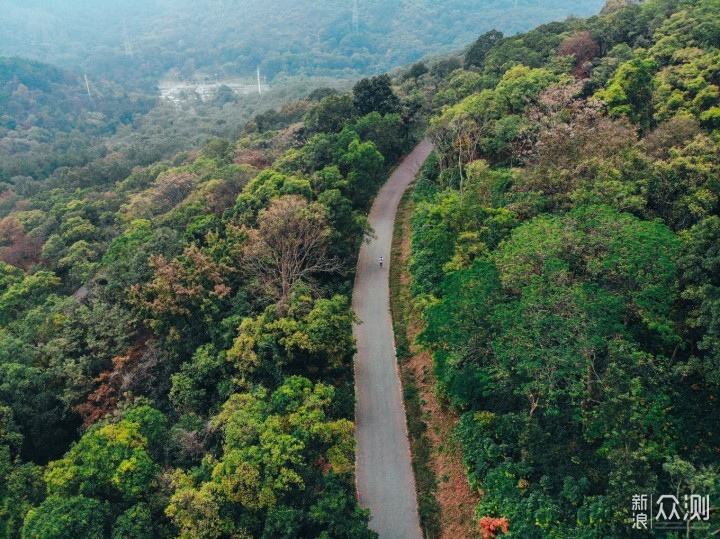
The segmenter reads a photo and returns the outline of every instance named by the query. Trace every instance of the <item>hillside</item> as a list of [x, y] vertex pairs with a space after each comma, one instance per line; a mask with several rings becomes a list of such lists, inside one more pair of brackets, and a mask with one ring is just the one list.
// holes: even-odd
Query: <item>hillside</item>
[[[634, 495], [708, 495], [713, 507], [689, 525], [694, 536], [709, 537], [720, 527], [716, 501], [720, 496], [719, 264], [720, 10], [715, 0], [653, 0], [639, 4], [611, 1], [600, 16], [550, 23], [514, 36], [478, 31], [464, 58], [452, 56], [360, 80], [348, 92], [322, 88], [245, 121], [241, 102], [153, 111], [127, 122], [123, 112], [129, 94], [96, 84], [107, 105], [85, 103], [79, 76], [44, 65], [9, 60], [3, 90], [19, 108], [2, 110], [3, 130], [31, 141], [40, 120], [53, 137], [104, 135], [101, 153], [77, 166], [53, 166], [29, 180], [12, 176], [0, 185], [0, 538], [376, 537], [356, 499], [352, 311], [350, 301], [359, 246], [370, 231], [366, 215], [376, 193], [402, 155], [426, 136], [436, 145], [415, 188], [411, 261], [414, 301], [425, 317], [418, 344], [432, 353], [439, 399], [461, 417], [456, 431], [472, 491], [482, 494], [466, 536], [614, 538], [634, 536]], [[430, 479], [419, 494], [424, 531], [440, 535]], [[126, 22], [130, 34], [160, 6], [171, 12], [174, 2], [127, 3], [138, 11]], [[190, 151], [173, 146], [175, 137], [190, 144], [200, 125], [207, 127], [202, 143]], [[146, 69], [149, 75], [174, 67], [171, 60]], [[82, 23], [101, 32], [93, 10]], [[25, 4], [44, 18], [41, 4]], [[426, 416], [413, 418], [420, 433]]]
[[411, 270], [416, 301], [424, 307], [425, 328], [417, 340], [433, 354], [439, 392], [461, 416], [457, 429], [472, 489], [482, 495], [475, 511], [486, 537], [634, 537], [639, 525], [653, 525], [652, 537], [680, 529], [683, 536], [708, 537], [718, 534], [720, 516], [715, 508], [671, 517], [669, 497], [720, 497], [720, 407], [718, 317], [720, 218], [718, 91], [720, 8], [715, 1], [697, 0], [608, 7], [602, 17], [556, 25], [503, 41], [491, 34], [481, 37], [465, 58], [471, 70], [454, 72], [435, 96], [436, 107], [428, 132], [438, 151], [415, 190]]
[[114, 134], [120, 126], [131, 124], [134, 117], [147, 113], [155, 103], [155, 99], [147, 95], [129, 93], [117, 85], [100, 79], [87, 83], [80, 76], [48, 64], [13, 58], [0, 58], [0, 165], [0, 181], [7, 181], [16, 176], [42, 177], [63, 166], [79, 166], [100, 155], [99, 141]]
[[61, 1], [31, 0], [20, 3], [6, 0], [0, 3], [3, 14], [0, 24], [0, 55], [21, 56], [51, 62], [76, 71], [98, 74], [115, 81], [147, 81], [151, 85], [167, 75], [184, 79], [203, 75], [227, 77], [254, 77], [258, 65], [271, 82], [280, 76], [332, 76], [336, 78], [351, 78], [384, 71], [417, 60], [423, 56], [462, 47], [486, 30], [494, 28], [510, 33], [527, 30], [539, 24], [571, 15], [586, 16], [598, 12], [603, 0], [554, 0], [541, 2], [537, 0], [465, 0], [448, 2], [358, 0], [357, 19], [353, 19], [353, 2], [275, 0], [268, 2], [256, 0], [212, 0], [167, 2], [159, 0], [107, 1], [100, 10], [92, 0]]

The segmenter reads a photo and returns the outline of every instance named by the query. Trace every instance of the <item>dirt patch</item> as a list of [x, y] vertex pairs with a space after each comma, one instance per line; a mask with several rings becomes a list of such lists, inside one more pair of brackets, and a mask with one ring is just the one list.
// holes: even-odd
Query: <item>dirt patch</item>
[[412, 279], [407, 267], [411, 251], [410, 219], [413, 209], [413, 202], [408, 194], [402, 201], [397, 215], [393, 241], [391, 272], [391, 304], [395, 329], [395, 335], [401, 366], [411, 440], [422, 522], [427, 536], [445, 539], [457, 539], [482, 537], [472, 517], [479, 497], [470, 489], [462, 461], [462, 448], [455, 434], [458, 416], [446, 407], [437, 396], [431, 355], [412, 344], [423, 327], [422, 318], [414, 307], [410, 290]]

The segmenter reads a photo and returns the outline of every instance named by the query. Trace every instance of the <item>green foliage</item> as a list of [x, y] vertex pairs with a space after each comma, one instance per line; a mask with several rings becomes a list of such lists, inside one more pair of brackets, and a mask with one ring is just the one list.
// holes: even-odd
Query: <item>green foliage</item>
[[[134, 0], [114, 6], [110, 14], [94, 13], [83, 4], [71, 5], [54, 0], [32, 6], [35, 18], [43, 24], [26, 26], [29, 13], [19, 6], [10, 6], [0, 27], [0, 54], [8, 56], [31, 56], [82, 68], [83, 72], [100, 73], [110, 80], [139, 80], [149, 85], [167, 72], [173, 81], [178, 77], [212, 81], [217, 73], [221, 78], [254, 77], [257, 65], [269, 80], [295, 75], [328, 76], [344, 79], [382, 72], [414, 61], [429, 54], [461, 48], [485, 31], [497, 28], [511, 35], [568, 15], [586, 16], [599, 11], [603, 1], [587, 0], [571, 3], [564, 0], [534, 1], [521, 10], [499, 0], [487, 1], [480, 10], [471, 0], [463, 0], [450, 5], [445, 2], [390, 3], [372, 0], [360, 6], [358, 25], [352, 23], [352, 5], [309, 1], [301, 5], [286, 0], [272, 5], [256, 0], [248, 1], [239, 12], [232, 2], [187, 1], [171, 6]], [[122, 41], [122, 27], [118, 35], [117, 21], [124, 21], [134, 56], [127, 58]], [[13, 30], [28, 27], [22, 40]], [[186, 15], [178, 20], [176, 8]]]
[[260, 387], [251, 393], [237, 394], [230, 397], [212, 423], [223, 437], [222, 455], [216, 460], [203, 461], [203, 479], [180, 473], [176, 474], [173, 480], [175, 490], [166, 512], [185, 537], [220, 537], [225, 535], [260, 536], [321, 536], [374, 537], [366, 528], [367, 514], [357, 507], [352, 489], [339, 479], [352, 472], [353, 427], [349, 421], [327, 417], [334, 392], [331, 387], [299, 377], [288, 377], [278, 389], [271, 393]]
[[51, 463], [46, 476], [49, 494], [61, 496], [80, 495], [92, 498], [123, 501], [127, 502], [141, 498], [148, 493], [158, 472], [148, 452], [147, 439], [140, 432], [139, 424], [128, 419], [115, 424], [110, 424], [88, 431], [63, 459]]
[[[91, 100], [81, 78], [45, 65], [4, 60], [0, 160], [0, 535], [38, 537], [373, 537], [353, 489], [352, 370], [354, 316], [349, 301], [356, 252], [368, 229], [366, 213], [384, 177], [426, 126], [436, 148], [417, 187], [412, 236], [413, 289], [427, 322], [419, 341], [432, 351], [441, 393], [462, 416], [458, 431], [472, 487], [483, 492], [477, 516], [509, 521], [508, 537], [619, 537], [627, 535], [630, 495], [691, 489], [717, 492], [718, 313], [717, 251], [720, 190], [717, 162], [718, 9], [713, 1], [616, 3], [588, 21], [574, 18], [515, 35], [523, 20], [557, 9], [554, 3], [512, 12], [500, 32], [486, 32], [467, 51], [464, 70], [457, 54], [416, 64], [405, 71], [360, 80], [350, 93], [271, 80], [275, 88], [260, 96], [235, 97], [226, 86], [209, 102], [161, 106], [144, 115], [151, 101], [100, 80], [97, 71], [152, 87], [158, 74], [174, 68], [171, 78], [254, 74], [257, 64], [270, 79], [281, 73], [375, 73], [389, 61], [412, 62], [430, 42], [467, 43], [472, 37], [454, 25], [458, 14], [473, 27], [472, 38], [493, 24], [496, 2], [482, 7], [368, 2], [355, 29], [346, 6], [287, 5], [282, 17], [304, 24], [303, 36], [281, 56], [268, 49], [284, 26], [268, 15], [257, 26], [236, 25], [238, 9], [225, 9], [222, 21], [203, 4], [125, 4], [135, 58], [113, 44], [74, 62], [88, 67]], [[9, 7], [0, 25], [3, 47], [18, 47], [17, 36], [37, 42], [34, 27], [18, 34], [18, 7]], [[430, 23], [429, 31], [406, 33], [408, 12]], [[76, 19], [92, 32], [102, 31], [94, 10]], [[277, 7], [251, 2], [241, 14], [247, 18]], [[28, 13], [56, 13], [56, 1], [28, 9]], [[211, 47], [217, 37], [233, 34], [220, 52]], [[241, 128], [257, 106], [269, 109]], [[292, 94], [310, 97], [280, 107]], [[299, 267], [291, 267], [297, 253], [308, 255]], [[204, 13], [181, 21], [175, 14]], [[192, 37], [179, 34], [192, 23]]]
[[45, 474], [48, 496], [42, 503], [27, 513], [22, 531], [22, 537], [67, 537], [76, 534], [83, 537], [107, 537], [107, 529], [112, 529], [112, 537], [154, 537], [159, 528], [146, 504], [151, 498], [151, 492], [159, 472], [159, 467], [153, 461], [153, 456], [158, 457], [164, 453], [166, 418], [162, 413], [145, 404], [123, 408], [109, 421], [92, 426], [63, 458], [50, 463]]
[[597, 94], [598, 98], [606, 102], [610, 116], [614, 117], [627, 116], [632, 122], [640, 124], [641, 128], [646, 130], [649, 126], [653, 112], [652, 108], [653, 76], [657, 69], [656, 63], [651, 59], [644, 60], [635, 59], [620, 66], [607, 88]]
[[720, 384], [718, 365], [720, 361], [720, 283], [718, 277], [720, 270], [720, 251], [718, 250], [720, 234], [720, 218], [713, 216], [703, 221], [684, 233], [681, 253], [680, 266], [682, 271], [681, 280], [683, 288], [683, 299], [688, 303], [686, 323], [691, 333], [691, 342], [697, 343], [698, 355], [702, 360], [692, 362], [693, 368], [709, 383], [716, 387]]
[[361, 115], [365, 115], [376, 112], [382, 115], [397, 113], [399, 105], [399, 100], [392, 90], [390, 77], [387, 75], [379, 75], [375, 77], [363, 79], [357, 82], [353, 88], [353, 97], [354, 105]]
[[482, 67], [487, 56], [491, 49], [497, 46], [503, 38], [503, 33], [496, 30], [490, 30], [479, 37], [470, 47], [465, 54], [465, 68], [478, 67]]
[[346, 93], [340, 94], [332, 94], [324, 98], [318, 103], [309, 107], [306, 113], [304, 122], [307, 129], [313, 132], [318, 132], [333, 133], [341, 131], [345, 124], [357, 115], [357, 110], [351, 95]]
[[72, 537], [86, 537], [90, 539], [102, 539], [105, 535], [104, 519], [107, 512], [106, 504], [99, 501], [81, 496], [51, 496], [38, 507], [29, 511], [22, 532], [22, 537], [29, 539], [41, 538], [58, 539]]
[[[423, 307], [426, 325], [418, 341], [432, 352], [439, 390], [462, 416], [458, 429], [471, 486], [483, 492], [475, 514], [490, 519], [507, 518], [507, 537], [625, 537], [631, 532], [630, 498], [637, 493], [716, 491], [717, 455], [717, 397], [718, 214], [717, 145], [713, 113], [718, 101], [713, 88], [716, 48], [713, 31], [720, 15], [714, 2], [685, 3], [661, 2], [609, 4], [604, 13], [587, 21], [570, 21], [499, 41], [474, 66], [482, 75], [457, 72], [435, 96], [443, 106], [429, 122], [436, 149], [416, 190], [411, 269], [416, 302]], [[598, 44], [592, 62], [573, 74], [589, 80], [572, 82], [562, 73], [572, 68], [547, 54], [560, 43], [559, 55], [569, 47], [568, 36], [586, 36]], [[706, 23], [706, 38], [695, 29]]]

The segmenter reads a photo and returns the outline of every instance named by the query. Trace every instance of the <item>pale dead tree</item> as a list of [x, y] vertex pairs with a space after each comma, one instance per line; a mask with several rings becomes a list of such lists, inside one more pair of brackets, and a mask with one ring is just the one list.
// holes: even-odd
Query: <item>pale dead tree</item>
[[[579, 97], [585, 82], [580, 80], [576, 80], [569, 84], [552, 85], [540, 94], [526, 114], [531, 121], [531, 125], [520, 132], [515, 142], [513, 156], [526, 164], [532, 163], [537, 156], [538, 146], [538, 140], [545, 133], [559, 129], [571, 129], [577, 122], [593, 113], [600, 114], [600, 105], [588, 101]], [[595, 107], [594, 111], [589, 109]]]
[[442, 176], [443, 170], [457, 164], [460, 177], [460, 192], [463, 193], [463, 189], [465, 176], [464, 167], [476, 158], [483, 138], [486, 134], [487, 128], [486, 123], [481, 115], [475, 114], [469, 104], [462, 102], [446, 111], [442, 116], [432, 121], [429, 135], [433, 144], [438, 151], [440, 158], [438, 162]]
[[310, 204], [303, 198], [295, 194], [278, 198], [272, 201], [267, 209], [260, 213], [257, 228], [247, 230], [248, 238], [244, 254], [244, 262], [247, 269], [260, 279], [274, 299], [284, 300], [289, 297], [293, 285], [299, 281], [306, 281], [315, 274], [337, 272], [341, 267], [341, 263], [328, 255], [327, 244], [330, 228], [321, 207]]
[[151, 195], [151, 200], [155, 209], [156, 213], [163, 213], [175, 207], [186, 199], [194, 189], [197, 182], [197, 176], [188, 172], [181, 172], [179, 173], [167, 173], [158, 177], [153, 188]]

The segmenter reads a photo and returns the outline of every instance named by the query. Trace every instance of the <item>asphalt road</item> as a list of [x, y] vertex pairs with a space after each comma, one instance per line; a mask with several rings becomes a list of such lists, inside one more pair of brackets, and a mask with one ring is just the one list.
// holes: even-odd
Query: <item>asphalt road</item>
[[[418, 539], [422, 537], [419, 521], [415, 483], [412, 467], [402, 392], [395, 352], [395, 348], [389, 304], [389, 269], [391, 243], [396, 212], [402, 195], [419, 170], [432, 149], [430, 142], [423, 141], [401, 163], [380, 191], [372, 208], [369, 219], [376, 236], [370, 244], [363, 244], [360, 252], [353, 298], [353, 307], [361, 322], [353, 327], [358, 349], [355, 359], [357, 463], [356, 478], [360, 504], [372, 511], [370, 527], [379, 533], [380, 539]], [[378, 266], [381, 255], [384, 259], [383, 269]]]

